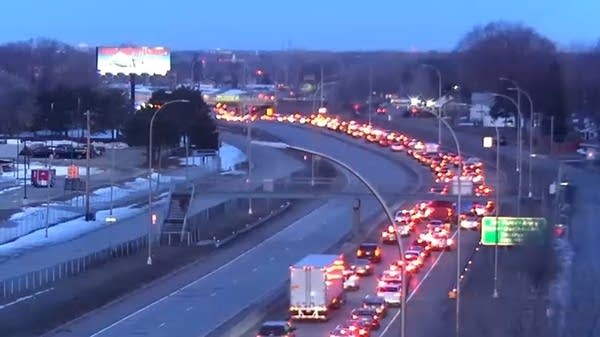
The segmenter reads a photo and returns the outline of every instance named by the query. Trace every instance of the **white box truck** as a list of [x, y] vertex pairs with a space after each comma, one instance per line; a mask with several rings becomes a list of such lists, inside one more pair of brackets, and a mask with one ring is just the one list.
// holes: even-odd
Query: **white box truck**
[[296, 320], [327, 320], [330, 312], [333, 309], [339, 308], [344, 301], [344, 274], [345, 264], [343, 255], [311, 254], [307, 256], [295, 264], [290, 267], [290, 318]]

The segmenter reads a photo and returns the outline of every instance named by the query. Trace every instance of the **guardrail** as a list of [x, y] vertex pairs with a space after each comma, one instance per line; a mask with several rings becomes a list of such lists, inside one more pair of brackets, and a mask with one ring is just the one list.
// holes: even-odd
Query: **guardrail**
[[461, 272], [459, 277], [458, 284], [455, 284], [453, 288], [448, 292], [448, 297], [451, 299], [456, 299], [457, 293], [457, 289], [460, 284], [461, 283], [465, 281], [465, 277], [467, 273], [470, 269], [473, 259], [476, 253], [480, 250], [481, 246], [481, 242], [478, 242], [471, 254], [469, 256]]

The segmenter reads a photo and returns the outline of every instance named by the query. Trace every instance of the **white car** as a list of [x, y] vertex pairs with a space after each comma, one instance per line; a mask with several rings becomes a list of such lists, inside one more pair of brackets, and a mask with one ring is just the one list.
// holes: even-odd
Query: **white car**
[[468, 216], [463, 219], [461, 219], [460, 226], [461, 228], [471, 230], [475, 230], [479, 228], [479, 217], [475, 216]]
[[408, 223], [411, 219], [412, 214], [411, 213], [409, 210], [400, 210], [396, 212], [395, 217], [396, 222], [401, 223], [399, 222], [404, 222]]
[[400, 306], [401, 304], [402, 288], [402, 284], [386, 284], [388, 285], [381, 286], [377, 288], [377, 296], [383, 298], [386, 303], [390, 306]]
[[359, 282], [360, 278], [357, 274], [353, 274], [346, 277], [343, 284], [344, 290], [359, 290], [360, 287]]
[[399, 143], [393, 143], [390, 147], [391, 150], [395, 152], [400, 152], [405, 150], [405, 146], [403, 144]]

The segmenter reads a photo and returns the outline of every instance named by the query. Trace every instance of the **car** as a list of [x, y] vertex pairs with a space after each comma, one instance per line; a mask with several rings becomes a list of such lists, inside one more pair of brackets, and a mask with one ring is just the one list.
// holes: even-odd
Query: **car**
[[480, 222], [480, 218], [476, 215], [469, 215], [464, 217], [463, 217], [460, 222], [460, 228], [463, 229], [472, 230], [476, 230], [479, 228]]
[[369, 308], [360, 307], [352, 310], [351, 315], [352, 320], [359, 320], [368, 322], [368, 323], [373, 330], [376, 330], [380, 328], [380, 317], [376, 310]]
[[448, 231], [450, 226], [442, 221], [440, 220], [430, 220], [426, 226], [426, 228], [428, 231], [432, 231], [437, 229], [445, 231]]
[[390, 144], [390, 149], [395, 152], [401, 152], [405, 150], [405, 147], [403, 143], [397, 142], [395, 142]]
[[435, 231], [431, 233], [431, 239], [429, 242], [429, 246], [430, 246], [432, 250], [450, 250], [452, 246], [453, 242], [453, 240], [449, 237], [447, 232], [437, 231]]
[[345, 324], [352, 330], [358, 330], [359, 336], [364, 337], [370, 337], [371, 335], [371, 330], [374, 330], [370, 323], [368, 321], [357, 319], [348, 319]]
[[381, 238], [383, 243], [386, 244], [393, 244], [397, 242], [396, 227], [392, 225], [388, 225], [386, 229], [381, 233]]
[[372, 275], [373, 271], [373, 267], [371, 262], [369, 260], [361, 259], [357, 259], [351, 266], [351, 270], [353, 270], [357, 275], [361, 276], [365, 276]]
[[404, 210], [400, 210], [395, 213], [395, 221], [398, 222], [406, 222], [410, 221], [412, 216], [414, 213], [413, 211], [402, 209]]
[[362, 303], [363, 307], [373, 309], [383, 318], [383, 317], [387, 316], [388, 308], [387, 304], [383, 298], [373, 295], [366, 295], [363, 299]]
[[[380, 275], [378, 279], [378, 286], [382, 286], [396, 284], [402, 284], [402, 274], [401, 270], [399, 270], [390, 266], [390, 269], [383, 271]], [[399, 267], [402, 264], [398, 264]]]
[[382, 297], [386, 303], [390, 306], [400, 306], [402, 302], [402, 284], [386, 284], [377, 288], [377, 296]]
[[359, 246], [356, 252], [356, 259], [366, 259], [374, 263], [380, 263], [382, 258], [381, 254], [381, 250], [377, 243], [364, 243]]
[[448, 194], [449, 188], [448, 190], [448, 185], [444, 185], [440, 186], [436, 186], [431, 188], [430, 191], [432, 193], [444, 195]]
[[291, 325], [288, 321], [265, 321], [261, 326], [257, 335], [257, 337], [295, 337], [296, 327]]
[[361, 335], [359, 330], [356, 329], [349, 325], [345, 324], [339, 324], [341, 325], [337, 325], [329, 334], [329, 337], [362, 337], [365, 335]]
[[360, 286], [360, 277], [354, 271], [350, 270], [345, 270], [344, 273], [344, 283], [343, 281], [344, 290], [348, 290], [355, 291], [359, 290]]
[[404, 262], [406, 265], [406, 271], [409, 272], [418, 272], [420, 269], [424, 264], [424, 254], [421, 254], [421, 250], [406, 250], [404, 253]]

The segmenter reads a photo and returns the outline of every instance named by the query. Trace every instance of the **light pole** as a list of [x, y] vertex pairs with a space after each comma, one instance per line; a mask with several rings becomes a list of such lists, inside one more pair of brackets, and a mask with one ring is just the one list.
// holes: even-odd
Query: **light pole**
[[[383, 198], [378, 192], [362, 175], [347, 164], [331, 156], [305, 148], [295, 146], [280, 142], [273, 142], [253, 141], [252, 143], [256, 145], [269, 147], [279, 149], [285, 149], [297, 151], [321, 157], [331, 161], [345, 169], [349, 172], [365, 185], [369, 191], [373, 194], [383, 209], [388, 220], [392, 224], [394, 224], [394, 216]], [[405, 270], [402, 267], [402, 273], [403, 289], [401, 305], [401, 331], [400, 336], [405, 337], [406, 307], [406, 290], [407, 286]], [[404, 266], [404, 249], [402, 240], [399, 236], [398, 231], [396, 231], [397, 240], [400, 258]]]
[[460, 337], [460, 284], [462, 267], [461, 258], [461, 235], [460, 224], [462, 193], [462, 185], [461, 178], [463, 174], [463, 160], [459, 140], [450, 124], [438, 114], [425, 109], [422, 111], [427, 111], [438, 119], [447, 128], [451, 135], [455, 144], [459, 161], [458, 167], [457, 182], [458, 187], [457, 194], [457, 211], [458, 215], [457, 219], [457, 256], [456, 279], [456, 308], [455, 306], [456, 322], [455, 329], [456, 337]]
[[[317, 94], [320, 94], [320, 100], [321, 104], [320, 107], [323, 107], [324, 103], [324, 87], [328, 85], [332, 85], [337, 83], [337, 81], [327, 82], [323, 82], [324, 75], [323, 71], [323, 67], [321, 67], [321, 83], [317, 86], [317, 90], [315, 92], [312, 97], [313, 106], [312, 113], [318, 112], [316, 109], [316, 98]], [[315, 156], [311, 156], [311, 186], [315, 186], [315, 175], [316, 167]]]
[[50, 190], [53, 184], [54, 174], [53, 176], [52, 169], [52, 162], [54, 155], [50, 154], [47, 159], [48, 180], [47, 184], [46, 205], [45, 230], [45, 236], [47, 239], [48, 235], [49, 225], [50, 203]]
[[[521, 211], [521, 207], [520, 202], [521, 204], [522, 190], [522, 170], [517, 170], [518, 172], [518, 181], [517, 202], [517, 216], [520, 216]], [[519, 119], [521, 119], [521, 114], [520, 107], [516, 101], [512, 98], [506, 95], [497, 93], [491, 93], [492, 96], [499, 97], [509, 100], [512, 104], [514, 104], [517, 109], [518, 120]], [[517, 161], [518, 163], [518, 158]]]
[[149, 184], [148, 197], [148, 209], [149, 215], [147, 243], [148, 247], [148, 251], [147, 264], [152, 266], [152, 225], [155, 220], [155, 216], [153, 214], [152, 204], [152, 200], [153, 192], [152, 194], [153, 155], [153, 129], [154, 121], [160, 111], [164, 109], [168, 106], [175, 103], [189, 103], [189, 100], [178, 99], [178, 100], [167, 101], [154, 112], [150, 120], [149, 127], [149, 136], [148, 159], [148, 180]]
[[[430, 68], [434, 70], [435, 71], [438, 78], [438, 102], [440, 101], [442, 94], [442, 78], [441, 71], [436, 67], [429, 64], [422, 64], [422, 67], [426, 68]], [[438, 119], [438, 144], [442, 144], [442, 130], [441, 132], [442, 126], [441, 119]], [[439, 110], [438, 108], [438, 113], [440, 117], [444, 117], [442, 115], [442, 107], [440, 106]]]
[[86, 173], [85, 196], [85, 210], [86, 208], [85, 217], [85, 221], [90, 221], [94, 220], [91, 214], [90, 195], [90, 166], [91, 144], [91, 130], [90, 115], [91, 113], [88, 109], [85, 114], [86, 114], [86, 127], [87, 131], [86, 144]]
[[[517, 131], [518, 153], [518, 157], [516, 163], [516, 171], [520, 172], [522, 168], [522, 127], [521, 123], [522, 117], [520, 113], [521, 99], [521, 91], [518, 83], [514, 80], [504, 77], [499, 77], [499, 80], [511, 83], [516, 89], [517, 94], [517, 98], [516, 105], [518, 109], [519, 113], [518, 120], [516, 121]], [[519, 173], [519, 179], [521, 179], [521, 175]]]
[[529, 141], [528, 176], [528, 197], [531, 198], [533, 197], [532, 186], [532, 165], [533, 155], [533, 130], [534, 126], [533, 122], [534, 108], [533, 101], [530, 94], [524, 90], [519, 87], [515, 87], [507, 89], [517, 91], [524, 95], [528, 99], [529, 103], [530, 110], [529, 123]]
[[[252, 116], [248, 113], [247, 125], [246, 131], [247, 130], [246, 138], [247, 142], [247, 151], [246, 149], [248, 160], [247, 177], [246, 181], [248, 186], [248, 189], [251, 190], [251, 186], [252, 162], [253, 162], [252, 155], [252, 150], [251, 146], [252, 138]], [[253, 214], [253, 199], [250, 197], [248, 200], [248, 214], [251, 215]], [[244, 114], [246, 113], [245, 109], [245, 105], [242, 100], [242, 113]]]
[[492, 298], [499, 298], [498, 287], [498, 228], [499, 206], [499, 197], [500, 175], [500, 146], [499, 141], [500, 137], [500, 133], [497, 125], [494, 125], [496, 136], [495, 146], [496, 148], [496, 172], [495, 179], [496, 183], [495, 188], [495, 217], [496, 235], [496, 239], [494, 253], [494, 262], [493, 293]]
[[369, 92], [367, 104], [368, 104], [368, 125], [371, 126], [372, 124], [372, 105], [373, 87], [372, 89], [373, 83], [372, 68], [373, 67], [369, 66], [369, 80], [368, 78], [369, 86]]

